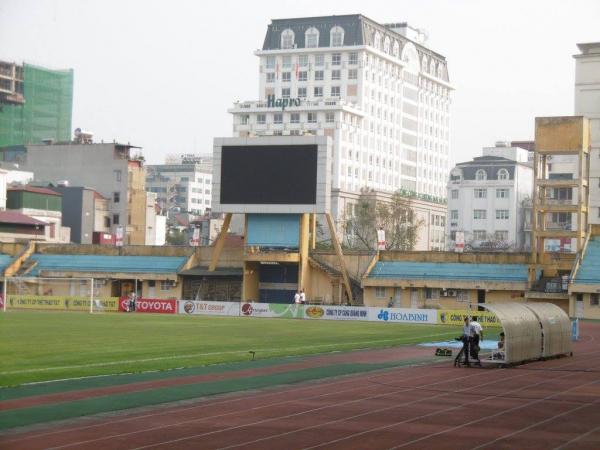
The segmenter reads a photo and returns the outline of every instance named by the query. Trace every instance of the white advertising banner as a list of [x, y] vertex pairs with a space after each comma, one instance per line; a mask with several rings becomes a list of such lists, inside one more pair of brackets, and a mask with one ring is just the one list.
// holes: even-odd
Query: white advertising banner
[[240, 316], [240, 303], [238, 302], [199, 301], [194, 300], [178, 300], [178, 313], [192, 315], [207, 315], [230, 316]]
[[360, 320], [364, 321], [368, 320], [368, 308], [364, 307], [340, 306], [324, 306], [316, 305], [314, 306], [306, 306], [304, 311], [306, 319], [346, 320]]
[[433, 324], [437, 324], [437, 310], [423, 309], [388, 308], [384, 308], [368, 307], [369, 315], [368, 321], [396, 323]]
[[298, 304], [279, 304], [257, 303], [241, 303], [240, 312], [240, 316], [245, 317], [255, 317], [278, 318], [303, 318], [304, 314], [304, 305]]

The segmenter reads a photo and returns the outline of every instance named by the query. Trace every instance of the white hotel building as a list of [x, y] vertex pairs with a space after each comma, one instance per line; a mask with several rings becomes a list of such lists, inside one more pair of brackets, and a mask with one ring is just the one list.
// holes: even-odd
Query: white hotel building
[[239, 137], [318, 134], [333, 138], [332, 195], [332, 212], [339, 226], [351, 209], [363, 187], [386, 193], [402, 190], [419, 202], [419, 215], [427, 222], [426, 235], [419, 238], [418, 249], [431, 249], [434, 234], [443, 240], [444, 233], [446, 186], [449, 169], [449, 114], [452, 87], [449, 82], [446, 58], [425, 46], [426, 34], [403, 23], [381, 25], [361, 15], [319, 17], [273, 20], [268, 27], [262, 49], [255, 52], [259, 59], [259, 101], [238, 102], [229, 110], [234, 116], [234, 135]]

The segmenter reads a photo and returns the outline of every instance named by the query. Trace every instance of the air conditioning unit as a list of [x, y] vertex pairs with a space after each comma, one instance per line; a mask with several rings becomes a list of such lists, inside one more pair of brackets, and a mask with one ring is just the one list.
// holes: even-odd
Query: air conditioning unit
[[457, 290], [453, 289], [448, 289], [446, 292], [448, 297], [457, 297], [458, 293]]

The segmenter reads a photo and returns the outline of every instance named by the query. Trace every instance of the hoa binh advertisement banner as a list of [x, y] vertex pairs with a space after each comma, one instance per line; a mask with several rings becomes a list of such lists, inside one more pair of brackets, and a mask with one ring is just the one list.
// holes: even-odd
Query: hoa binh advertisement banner
[[369, 320], [378, 322], [397, 323], [430, 324], [434, 324], [438, 323], [437, 310], [427, 309], [416, 309], [394, 308], [383, 308], [369, 307]]

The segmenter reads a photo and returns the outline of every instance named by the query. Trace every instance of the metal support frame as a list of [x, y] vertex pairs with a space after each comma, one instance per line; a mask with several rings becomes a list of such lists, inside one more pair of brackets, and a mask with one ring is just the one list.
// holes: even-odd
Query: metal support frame
[[353, 296], [350, 281], [345, 263], [341, 246], [338, 240], [337, 234], [333, 220], [330, 213], [325, 213], [325, 215], [331, 237], [332, 242], [337, 255], [340, 266], [340, 270], [342, 274], [345, 288], [350, 302], [353, 302]]
[[215, 271], [219, 258], [223, 248], [226, 236], [228, 232], [232, 216], [232, 213], [226, 213], [222, 228], [214, 245], [209, 268], [211, 272]]

